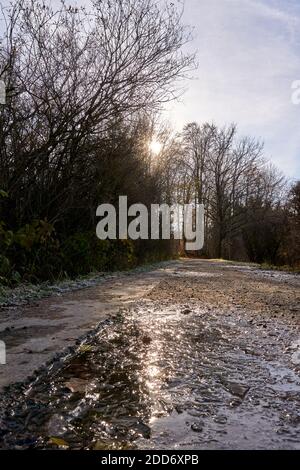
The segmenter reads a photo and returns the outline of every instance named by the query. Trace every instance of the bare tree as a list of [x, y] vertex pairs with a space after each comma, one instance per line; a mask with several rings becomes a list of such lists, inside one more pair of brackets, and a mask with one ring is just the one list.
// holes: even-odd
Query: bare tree
[[50, 7], [32, 0], [19, 0], [8, 11], [2, 10], [7, 23], [7, 29], [2, 41], [0, 60], [1, 75], [6, 81], [8, 92], [8, 104], [1, 114], [1, 167], [0, 186], [9, 191], [16, 203], [15, 212], [16, 218], [21, 222], [41, 212], [55, 220], [61, 218], [63, 212], [73, 205], [76, 191], [74, 183], [86, 170], [85, 166], [98, 142], [119, 119], [129, 119], [135, 112], [158, 109], [162, 103], [174, 98], [178, 92], [178, 80], [192, 67], [194, 58], [181, 52], [181, 48], [190, 38], [190, 33], [181, 23], [181, 12], [171, 5], [162, 6], [151, 0], [93, 0], [91, 9], [69, 7], [62, 1], [60, 8], [54, 11]]

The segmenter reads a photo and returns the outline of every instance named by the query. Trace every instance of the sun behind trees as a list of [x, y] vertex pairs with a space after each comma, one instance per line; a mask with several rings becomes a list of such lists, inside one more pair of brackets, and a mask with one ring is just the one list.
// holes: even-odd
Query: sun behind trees
[[170, 6], [159, 6], [151, 0], [105, 0], [93, 1], [89, 9], [72, 8], [62, 3], [56, 12], [44, 4], [28, 0], [20, 0], [8, 10], [2, 10], [8, 27], [3, 36], [0, 60], [1, 79], [5, 81], [7, 92], [7, 105], [1, 108], [0, 147], [1, 231], [1, 268], [3, 277], [11, 279], [27, 276], [31, 279], [63, 274], [76, 274], [93, 269], [106, 269], [131, 265], [139, 256], [130, 243], [113, 246], [101, 246], [95, 236], [95, 209], [100, 202], [114, 202], [118, 195], [126, 194], [131, 202], [139, 201], [160, 200], [159, 186], [154, 175], [149, 174], [149, 143], [153, 132], [143, 116], [153, 112], [177, 94], [177, 80], [193, 67], [194, 57], [183, 53], [180, 48], [190, 39], [189, 29], [181, 25], [181, 12]]
[[[299, 215], [282, 195], [285, 185], [284, 178], [262, 160], [262, 145], [251, 138], [239, 139], [234, 125], [220, 129], [210, 124], [187, 124], [181, 136], [174, 136], [158, 124], [162, 105], [180, 94], [179, 82], [195, 65], [194, 56], [182, 52], [182, 46], [191, 39], [190, 30], [181, 23], [182, 12], [172, 5], [163, 6], [151, 0], [94, 0], [90, 9], [68, 7], [63, 2], [56, 11], [37, 1], [19, 0], [9, 9], [1, 10], [8, 29], [3, 35], [0, 53], [0, 75], [6, 86], [6, 105], [0, 108], [0, 274], [2, 282], [14, 283], [22, 279], [37, 280], [84, 273], [89, 271], [129, 267], [137, 263], [170, 257], [175, 254], [170, 243], [99, 242], [95, 237], [96, 207], [101, 203], [115, 203], [120, 195], [127, 195], [129, 204], [139, 202], [144, 204], [200, 201], [206, 205], [206, 246], [201, 255], [265, 261], [294, 263], [298, 255], [291, 255], [284, 251], [284, 241], [293, 235]], [[158, 142], [160, 151], [152, 152], [150, 142]]]

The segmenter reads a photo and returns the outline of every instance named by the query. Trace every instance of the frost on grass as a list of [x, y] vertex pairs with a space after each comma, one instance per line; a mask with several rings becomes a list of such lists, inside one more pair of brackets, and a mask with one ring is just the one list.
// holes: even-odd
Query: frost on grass
[[54, 283], [47, 282], [35, 285], [28, 283], [21, 284], [15, 288], [11, 288], [0, 285], [0, 308], [17, 306], [26, 304], [30, 302], [51, 296], [59, 296], [66, 293], [95, 286], [106, 280], [122, 276], [128, 276], [140, 272], [146, 272], [154, 269], [163, 268], [173, 262], [160, 262], [158, 263], [142, 266], [130, 271], [116, 272], [105, 272], [91, 273], [73, 280], [68, 279]]

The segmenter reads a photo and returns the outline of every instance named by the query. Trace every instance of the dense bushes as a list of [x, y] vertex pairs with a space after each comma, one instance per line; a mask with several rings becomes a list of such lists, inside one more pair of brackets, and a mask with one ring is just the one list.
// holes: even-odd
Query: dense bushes
[[64, 261], [63, 266], [67, 273], [73, 275], [77, 275], [92, 271], [107, 271], [119, 269], [127, 269], [133, 267], [137, 264], [137, 260], [134, 243], [129, 240], [109, 240], [103, 241], [97, 239], [94, 232], [87, 232], [85, 233], [77, 233], [67, 238], [64, 242], [62, 248]]
[[15, 231], [9, 229], [5, 226], [4, 222], [0, 222], [0, 245], [1, 249], [0, 262], [0, 270], [1, 282], [12, 283], [17, 282], [22, 279], [35, 280], [52, 278], [58, 273], [57, 269], [62, 258], [59, 243], [55, 236], [53, 226], [46, 221], [40, 220], [34, 220], [31, 224], [27, 224]]
[[297, 181], [292, 187], [290, 191], [287, 205], [286, 210], [287, 215], [285, 237], [281, 247], [280, 254], [282, 259], [284, 260], [285, 264], [293, 267], [300, 271], [300, 181]]
[[95, 0], [86, 8], [68, 6], [64, 1], [54, 9], [46, 3], [33, 0], [17, 0], [1, 10], [2, 22], [0, 57], [0, 79], [6, 81], [6, 104], [0, 107], [0, 262], [0, 274], [2, 282], [16, 282], [20, 279], [34, 281], [68, 275], [74, 276], [93, 270], [108, 270], [129, 268], [144, 260], [161, 258], [168, 255], [168, 247], [157, 243], [146, 248], [138, 243], [124, 242], [99, 242], [96, 237], [96, 208], [102, 203], [116, 204], [120, 195], [128, 195], [128, 204], [163, 202], [163, 180], [152, 164], [149, 152], [149, 143], [153, 137], [158, 107], [176, 95], [177, 79], [184, 76], [193, 64], [193, 55], [182, 51], [182, 47], [190, 38], [190, 32], [181, 22], [182, 12], [179, 6], [152, 0]]
[[[120, 241], [102, 241], [97, 239], [95, 232], [78, 232], [61, 240], [52, 225], [45, 220], [35, 220], [31, 223], [23, 226], [15, 231], [9, 229], [4, 222], [0, 220], [0, 283], [13, 284], [23, 280], [34, 281], [52, 279], [67, 276], [75, 276], [96, 270], [101, 271], [117, 269], [127, 269], [137, 264], [137, 258], [134, 243], [128, 240]], [[1, 215], [1, 200], [10, 198], [6, 192], [0, 191], [0, 217]]]
[[98, 240], [94, 232], [83, 232], [72, 235], [60, 242], [53, 228], [47, 221], [35, 221], [31, 224], [27, 224], [15, 233], [4, 228], [4, 224], [0, 222], [0, 245], [1, 249], [0, 262], [0, 283], [13, 285], [21, 281], [34, 282], [44, 280], [53, 280], [58, 278], [73, 277], [95, 271], [127, 270], [136, 266], [141, 263], [148, 263], [163, 260], [174, 256], [174, 252], [170, 248], [170, 243], [166, 241], [152, 241], [140, 243], [129, 240]]

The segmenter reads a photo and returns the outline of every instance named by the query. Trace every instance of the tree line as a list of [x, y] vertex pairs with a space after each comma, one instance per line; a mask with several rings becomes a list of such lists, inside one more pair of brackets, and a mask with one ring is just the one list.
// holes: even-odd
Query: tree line
[[[84, 273], [89, 271], [132, 267], [136, 263], [167, 258], [174, 255], [174, 246], [167, 242], [97, 241], [95, 234], [97, 206], [102, 203], [117, 204], [119, 195], [127, 195], [129, 204], [139, 202], [149, 205], [153, 203], [200, 202], [206, 206], [206, 247], [200, 255], [294, 264], [299, 262], [299, 185], [294, 187], [289, 196], [285, 179], [276, 169], [265, 162], [262, 156], [262, 144], [251, 138], [239, 139], [235, 125], [220, 129], [212, 124], [187, 124], [179, 136], [160, 123], [160, 111], [165, 103], [181, 94], [180, 81], [196, 66], [194, 54], [185, 53], [185, 44], [191, 40], [191, 30], [182, 23], [182, 10], [172, 3], [163, 4], [148, 0], [93, 0], [89, 8], [70, 7], [63, 0], [56, 10], [45, 3], [31, 0], [18, 0], [2, 10], [2, 22], [6, 26], [1, 38], [0, 57], [0, 78], [6, 83], [6, 103], [0, 110], [0, 278], [2, 282], [14, 283], [26, 279], [31, 281]], [[149, 144], [154, 137], [163, 143], [159, 155], [152, 155]]]
[[[185, 126], [181, 135], [177, 137], [179, 141], [178, 164], [175, 172], [176, 184], [176, 193], [172, 196], [183, 203], [193, 202], [205, 205], [206, 215], [205, 233], [206, 245], [204, 254], [210, 257], [246, 260], [261, 263], [296, 265], [299, 261], [299, 242], [296, 235], [300, 209], [295, 204], [299, 190], [299, 183], [292, 186], [278, 169], [263, 157], [263, 144], [252, 137], [239, 137], [235, 124], [220, 128], [213, 124], [206, 123], [202, 125], [190, 123]], [[290, 238], [293, 234], [294, 241], [290, 244]]]

